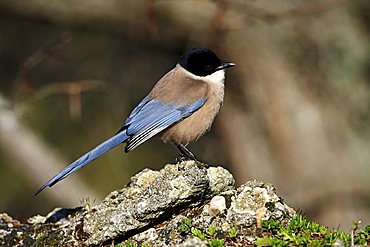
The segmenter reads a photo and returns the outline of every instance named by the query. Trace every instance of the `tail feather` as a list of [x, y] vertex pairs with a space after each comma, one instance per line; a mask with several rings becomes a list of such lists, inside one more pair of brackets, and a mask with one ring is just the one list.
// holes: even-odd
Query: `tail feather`
[[118, 133], [114, 136], [106, 141], [102, 143], [87, 153], [82, 156], [78, 159], [65, 168], [60, 172], [52, 178], [36, 191], [35, 195], [39, 194], [43, 190], [47, 187], [51, 187], [58, 182], [62, 180], [73, 173], [79, 169], [83, 167], [100, 156], [121, 143], [127, 141], [128, 137], [125, 131], [123, 131]]

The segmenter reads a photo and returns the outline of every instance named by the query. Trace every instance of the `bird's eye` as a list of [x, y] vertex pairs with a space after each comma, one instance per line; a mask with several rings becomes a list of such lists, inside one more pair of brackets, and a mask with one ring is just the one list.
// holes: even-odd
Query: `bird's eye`
[[210, 65], [208, 65], [204, 68], [209, 71], [210, 70], [212, 69], [212, 66]]

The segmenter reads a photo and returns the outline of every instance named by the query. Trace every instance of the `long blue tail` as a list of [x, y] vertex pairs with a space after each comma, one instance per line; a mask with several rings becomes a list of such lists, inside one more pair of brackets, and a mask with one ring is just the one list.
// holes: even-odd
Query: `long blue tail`
[[121, 143], [126, 141], [128, 138], [126, 131], [123, 131], [118, 133], [114, 136], [96, 147], [92, 150], [85, 154], [65, 168], [60, 172], [52, 178], [36, 191], [35, 195], [39, 194], [43, 190], [47, 187], [51, 187], [52, 186], [86, 165], [111, 149], [115, 147]]

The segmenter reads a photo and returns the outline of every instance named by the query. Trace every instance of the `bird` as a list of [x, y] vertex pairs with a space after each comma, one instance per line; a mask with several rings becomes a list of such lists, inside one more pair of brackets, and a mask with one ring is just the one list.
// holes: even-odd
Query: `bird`
[[180, 57], [178, 63], [157, 82], [147, 96], [143, 98], [140, 102], [132, 111], [121, 127], [115, 135], [94, 148], [69, 165], [49, 180], [36, 191], [35, 196], [47, 187], [51, 187], [121, 143], [126, 143], [124, 150], [127, 153], [154, 136], [160, 135], [161, 140], [165, 143], [170, 143], [175, 145], [181, 153], [179, 157], [180, 160], [197, 160], [196, 156], [187, 148], [188, 144], [196, 140], [207, 132], [210, 128], [223, 103], [224, 93], [225, 69], [236, 65], [235, 63], [222, 61], [213, 51], [207, 48], [193, 48]]

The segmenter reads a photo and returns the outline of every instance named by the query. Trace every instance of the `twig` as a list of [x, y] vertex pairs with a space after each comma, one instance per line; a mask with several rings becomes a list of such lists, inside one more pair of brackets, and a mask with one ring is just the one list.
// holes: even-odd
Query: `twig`
[[69, 43], [71, 39], [71, 36], [69, 32], [65, 32], [61, 34], [57, 38], [35, 52], [24, 61], [21, 65], [18, 73], [17, 78], [14, 84], [15, 88], [20, 88], [34, 95], [37, 91], [29, 82], [26, 78], [30, 70], [34, 69], [38, 65], [48, 57], [52, 57], [55, 59], [60, 59], [61, 57], [59, 51], [61, 47]]
[[149, 31], [151, 39], [155, 41], [159, 41], [160, 37], [159, 30], [157, 15], [157, 13], [155, 7], [155, 0], [146, 0], [145, 3], [146, 3], [147, 19], [147, 27]]

